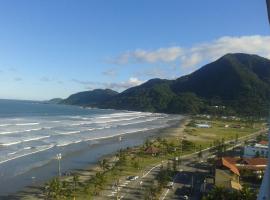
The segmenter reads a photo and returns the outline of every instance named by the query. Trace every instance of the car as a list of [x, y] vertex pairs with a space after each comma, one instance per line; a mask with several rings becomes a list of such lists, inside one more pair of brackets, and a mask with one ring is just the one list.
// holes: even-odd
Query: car
[[182, 196], [181, 195], [179, 199], [184, 200], [189, 200], [189, 197], [186, 195]]
[[139, 177], [140, 176], [133, 176], [131, 180], [137, 180]]
[[138, 176], [129, 176], [128, 175], [127, 180], [133, 181], [138, 179], [140, 177]]
[[168, 182], [167, 187], [168, 188], [173, 188], [174, 182]]

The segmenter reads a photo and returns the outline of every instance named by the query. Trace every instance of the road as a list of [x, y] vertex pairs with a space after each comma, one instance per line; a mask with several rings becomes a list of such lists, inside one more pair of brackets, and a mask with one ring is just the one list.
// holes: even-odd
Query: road
[[[149, 166], [140, 177], [136, 180], [131, 181], [124, 178], [120, 179], [119, 182], [118, 187], [107, 188], [102, 192], [100, 196], [95, 198], [96, 200], [111, 199], [116, 199], [117, 195], [121, 200], [131, 200], [144, 199], [145, 188], [148, 188], [154, 181], [156, 176], [159, 171], [162, 164], [165, 165], [168, 161], [162, 161], [164, 162], [153, 166]], [[189, 182], [189, 184], [194, 183], [195, 189], [195, 197], [191, 198], [195, 200], [198, 192], [198, 189], [204, 179], [204, 177], [200, 175], [208, 172], [195, 166], [198, 162], [198, 158], [197, 154], [200, 152], [195, 152], [181, 157], [182, 163], [180, 167], [183, 171], [178, 173], [174, 179], [174, 183], [175, 185], [174, 189], [165, 189], [161, 195], [160, 200], [171, 199], [179, 199], [179, 193], [181, 194], [177, 189], [181, 188]], [[238, 138], [238, 142], [233, 146], [228, 149], [228, 150], [236, 147], [242, 145], [244, 141], [251, 139], [265, 131], [258, 131], [258, 132], [245, 136]], [[210, 151], [216, 147], [207, 148], [202, 150], [203, 156], [202, 160], [205, 160], [214, 153]], [[229, 144], [236, 141], [231, 139], [230, 141], [225, 142], [225, 144]], [[187, 176], [187, 179], [184, 177]], [[190, 178], [193, 177], [193, 180]]]

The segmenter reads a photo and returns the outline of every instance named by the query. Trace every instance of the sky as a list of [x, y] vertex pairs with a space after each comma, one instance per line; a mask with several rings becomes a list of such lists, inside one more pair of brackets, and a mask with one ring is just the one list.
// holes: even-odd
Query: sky
[[75, 0], [0, 0], [0, 98], [12, 99], [44, 100], [58, 97], [65, 98], [73, 93], [98, 88], [108, 88], [119, 91], [138, 85], [152, 78], [160, 78], [173, 79], [192, 72], [205, 64], [213, 61], [227, 53], [241, 52], [255, 54], [270, 58], [270, 29], [268, 25], [265, 0], [206, 0], [202, 1], [192, 0]]

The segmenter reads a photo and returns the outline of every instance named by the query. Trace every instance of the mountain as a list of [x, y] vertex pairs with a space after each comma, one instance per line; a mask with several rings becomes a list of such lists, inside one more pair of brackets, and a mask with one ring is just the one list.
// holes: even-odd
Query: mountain
[[237, 53], [239, 54], [228, 54], [219, 59], [218, 60], [203, 67], [191, 74], [177, 79], [171, 87], [174, 93], [177, 95], [187, 92], [191, 92], [200, 98], [206, 100], [209, 105], [224, 105], [232, 109], [238, 113], [248, 114], [253, 114], [254, 110], [258, 115], [267, 115], [270, 101], [270, 60], [254, 55], [243, 54]]
[[43, 102], [43, 103], [54, 104], [58, 104], [62, 102], [64, 100], [61, 98], [55, 98], [48, 100]]
[[[150, 80], [143, 84], [126, 90], [122, 93], [116, 94], [95, 105], [101, 108], [107, 108], [122, 109], [154, 112], [177, 113], [211, 113], [230, 114], [251, 115], [264, 116], [268, 115], [270, 100], [270, 60], [256, 55], [244, 54], [240, 52], [235, 54], [227, 54], [215, 61], [204, 66], [191, 74], [181, 77], [175, 80], [155, 79]], [[79, 96], [78, 101], [88, 102], [84, 96]]]
[[87, 106], [91, 106], [94, 107], [99, 105], [106, 101], [110, 100], [110, 99], [118, 94], [118, 92], [108, 89], [94, 89], [96, 90], [80, 92], [75, 94], [73, 94], [66, 99], [61, 102], [61, 103], [73, 105]]

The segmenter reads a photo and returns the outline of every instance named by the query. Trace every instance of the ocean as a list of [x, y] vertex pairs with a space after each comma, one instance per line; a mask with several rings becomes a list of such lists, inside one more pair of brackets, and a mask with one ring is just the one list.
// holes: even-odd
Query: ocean
[[[167, 127], [173, 121], [180, 120], [183, 116], [154, 113], [136, 112], [83, 108], [76, 106], [46, 104], [38, 102], [28, 101], [4, 100], [0, 100], [0, 195], [4, 195], [11, 194], [20, 190], [27, 186], [34, 185], [41, 183], [56, 175], [58, 171], [56, 158], [56, 154], [61, 153], [62, 155], [61, 163], [63, 172], [79, 169], [90, 165], [94, 163], [103, 156], [115, 152], [121, 148], [138, 145], [143, 143], [147, 137], [153, 135], [155, 130]], [[121, 142], [118, 137], [122, 138]]]

